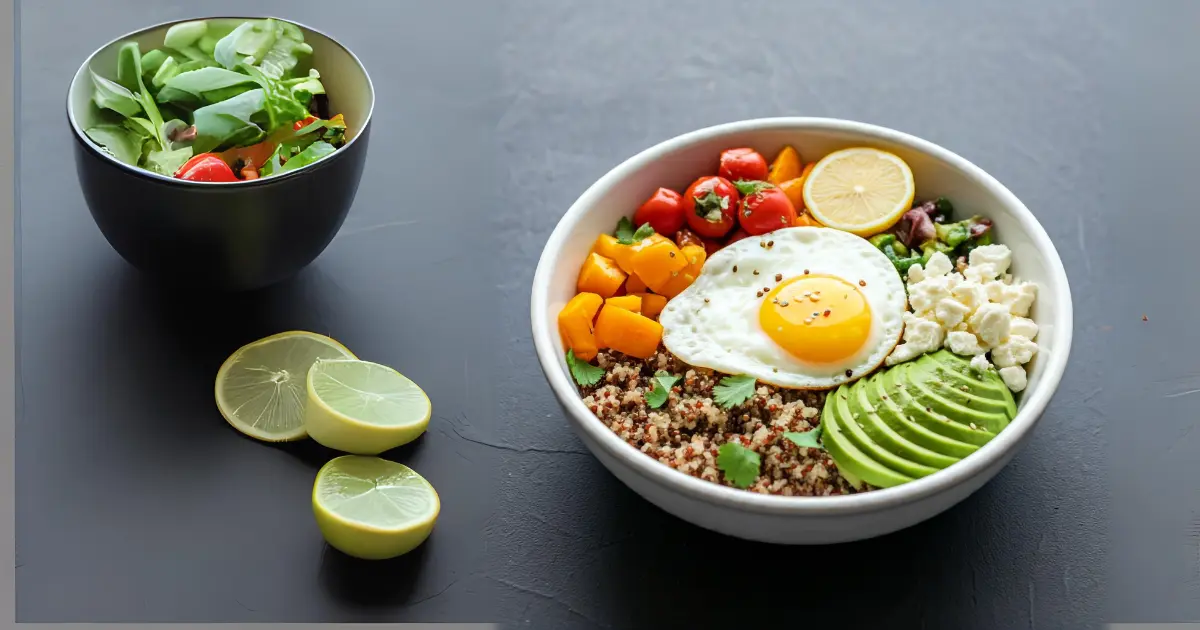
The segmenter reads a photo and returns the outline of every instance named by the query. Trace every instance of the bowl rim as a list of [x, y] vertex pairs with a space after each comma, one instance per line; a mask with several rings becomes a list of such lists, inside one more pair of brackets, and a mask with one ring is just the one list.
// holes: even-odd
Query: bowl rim
[[[67, 88], [65, 102], [67, 118], [76, 140], [93, 154], [130, 174], [151, 179], [170, 186], [204, 188], [247, 188], [273, 185], [318, 169], [338, 159], [362, 137], [367, 135], [376, 102], [376, 91], [369, 73], [359, 57], [350, 49], [335, 38], [323, 31], [293, 20], [272, 15], [247, 16], [229, 15], [209, 15], [174, 19], [139, 28], [114, 38], [100, 46], [87, 56], [72, 76]], [[327, 40], [344, 51], [357, 65], [365, 80], [370, 97], [366, 115], [354, 136], [339, 149], [330, 155], [297, 169], [271, 177], [233, 182], [203, 182], [184, 180], [166, 176], [124, 163], [100, 148], [80, 128], [72, 103], [71, 93], [76, 82], [90, 66], [97, 55], [115, 45], [148, 32], [181, 23], [202, 20], [260, 20], [271, 19], [291, 24]]]
[[[786, 516], [836, 516], [883, 511], [924, 500], [965, 483], [1015, 453], [1041, 417], [1057, 389], [1065, 370], [1072, 343], [1073, 305], [1065, 268], [1052, 240], [1030, 210], [1003, 184], [967, 159], [935, 143], [900, 131], [870, 123], [827, 117], [768, 117], [728, 122], [697, 129], [660, 142], [624, 160], [586, 189], [564, 214], [546, 242], [536, 268], [531, 289], [531, 327], [536, 354], [547, 381], [576, 426], [594, 444], [638, 474], [671, 491], [712, 504], [753, 513]], [[940, 160], [963, 173], [969, 180], [990, 190], [1017, 220], [1035, 246], [1046, 255], [1050, 271], [1043, 287], [1059, 296], [1058, 312], [1053, 322], [1061, 350], [1049, 354], [1037, 386], [1024, 392], [1023, 406], [1007, 428], [974, 453], [954, 465], [902, 485], [859, 494], [823, 497], [791, 497], [754, 493], [709, 482], [672, 469], [638, 451], [607, 428], [584, 405], [573, 382], [565, 374], [553, 341], [556, 328], [548, 319], [550, 279], [555, 255], [588, 209], [612, 187], [645, 166], [673, 152], [712, 139], [741, 132], [795, 128], [841, 132], [897, 144]]]

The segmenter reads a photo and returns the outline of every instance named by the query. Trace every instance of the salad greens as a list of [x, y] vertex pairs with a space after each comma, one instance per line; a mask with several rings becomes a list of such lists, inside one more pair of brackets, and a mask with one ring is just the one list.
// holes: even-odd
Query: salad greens
[[212, 152], [243, 178], [267, 176], [297, 169], [333, 152], [345, 143], [346, 126], [340, 115], [329, 118], [320, 73], [310, 67], [313, 50], [297, 25], [268, 18], [259, 20], [202, 20], [175, 24], [165, 34], [162, 47], [142, 52], [137, 42], [128, 42], [119, 47], [115, 77], [104, 77], [91, 70], [92, 101], [101, 111], [96, 123], [84, 131], [90, 139], [120, 161], [167, 176], [175, 176], [192, 159]]
[[949, 222], [954, 209], [950, 201], [942, 196], [937, 199], [916, 205], [903, 216], [893, 229], [870, 237], [869, 241], [889, 258], [900, 274], [906, 274], [909, 268], [916, 264], [927, 265], [930, 257], [940, 251], [952, 259], [966, 257], [974, 248], [992, 243], [991, 220], [978, 215], [956, 222]]

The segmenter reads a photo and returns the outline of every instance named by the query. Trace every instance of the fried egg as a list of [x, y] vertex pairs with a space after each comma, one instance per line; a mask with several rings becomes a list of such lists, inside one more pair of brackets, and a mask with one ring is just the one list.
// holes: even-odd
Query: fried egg
[[718, 251], [705, 263], [698, 277], [689, 287], [670, 300], [660, 316], [665, 348], [685, 363], [729, 374], [743, 374], [780, 387], [799, 389], [826, 389], [865, 376], [878, 367], [900, 339], [907, 302], [904, 284], [890, 260], [863, 237], [824, 227], [793, 227], [741, 240]]

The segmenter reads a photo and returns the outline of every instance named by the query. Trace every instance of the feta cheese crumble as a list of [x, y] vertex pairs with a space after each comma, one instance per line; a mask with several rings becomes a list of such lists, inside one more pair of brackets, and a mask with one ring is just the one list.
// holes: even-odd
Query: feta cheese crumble
[[1024, 367], [1039, 350], [1035, 340], [1039, 328], [1028, 316], [1036, 295], [1035, 283], [1016, 281], [1008, 272], [1012, 262], [1012, 253], [1007, 246], [994, 244], [978, 247], [970, 252], [966, 266], [959, 273], [945, 253], [934, 253], [925, 266], [918, 264], [909, 268], [906, 279], [911, 312], [903, 314], [905, 326], [902, 341], [885, 360], [889, 366], [908, 361], [943, 347], [958, 355], [973, 357], [970, 366], [981, 371], [988, 369], [994, 363], [1007, 387], [1014, 392], [1022, 391], [1027, 384]]

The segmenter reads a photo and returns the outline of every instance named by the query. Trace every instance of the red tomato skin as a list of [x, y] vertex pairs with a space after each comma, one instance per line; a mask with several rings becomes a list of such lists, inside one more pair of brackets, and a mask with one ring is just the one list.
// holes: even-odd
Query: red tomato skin
[[728, 239], [725, 244], [727, 246], [749, 237], [749, 234], [744, 230], [746, 229], [739, 228]]
[[770, 187], [745, 196], [739, 206], [738, 222], [749, 235], [761, 235], [785, 227], [789, 227], [794, 224], [797, 216], [793, 204], [784, 192], [776, 187]]
[[[711, 238], [721, 238], [734, 228], [739, 199], [739, 192], [729, 180], [718, 176], [704, 176], [694, 181], [687, 189], [683, 197], [686, 220], [689, 227], [700, 236]], [[714, 221], [706, 218], [707, 214], [719, 208], [721, 213], [721, 221]], [[711, 198], [710, 194], [715, 195], [716, 199]]]
[[310, 115], [304, 119], [294, 123], [293, 128], [294, 131], [298, 131], [302, 129], [315, 121], [320, 120], [316, 117]]
[[669, 236], [680, 230], [686, 222], [684, 215], [683, 199], [681, 195], [673, 190], [665, 188], [660, 188], [639, 207], [633, 217], [634, 226], [640, 226], [646, 223], [650, 224], [658, 234]]
[[762, 181], [767, 180], [769, 170], [767, 162], [762, 155], [750, 148], [736, 148], [723, 151], [720, 157], [719, 175], [727, 180], [735, 182], [739, 180]]
[[175, 177], [184, 180], [202, 182], [233, 182], [240, 181], [233, 172], [230, 166], [213, 153], [204, 153], [195, 156], [189, 160], [175, 173]]

